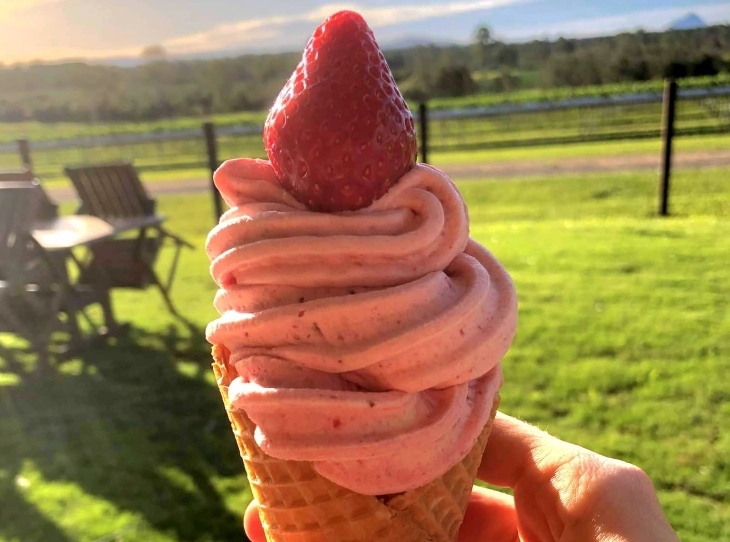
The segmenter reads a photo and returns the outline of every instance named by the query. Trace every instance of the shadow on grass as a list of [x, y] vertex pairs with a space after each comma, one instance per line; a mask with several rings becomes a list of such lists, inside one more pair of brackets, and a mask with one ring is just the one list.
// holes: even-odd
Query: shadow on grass
[[[97, 345], [59, 369], [21, 372], [15, 384], [0, 386], [0, 538], [33, 542], [71, 541], [54, 521], [62, 496], [51, 496], [55, 512], [47, 515], [34, 505], [49, 494], [40, 493], [29, 498], [19, 479], [29, 463], [44, 483], [71, 487], [69, 509], [74, 508], [73, 497], [85, 494], [107, 502], [117, 509], [137, 516], [156, 530], [170, 533], [172, 538], [184, 541], [213, 540], [245, 540], [241, 527], [241, 513], [231, 513], [213, 480], [242, 475], [242, 465], [216, 388], [204, 379], [209, 369], [209, 348], [201, 332], [190, 326], [187, 332], [172, 326], [167, 333], [156, 334], [133, 328], [113, 345]], [[22, 363], [1, 353], [7, 371]], [[177, 365], [179, 359], [195, 362], [182, 372]], [[98, 512], [87, 517], [89, 522], [99, 522]]]

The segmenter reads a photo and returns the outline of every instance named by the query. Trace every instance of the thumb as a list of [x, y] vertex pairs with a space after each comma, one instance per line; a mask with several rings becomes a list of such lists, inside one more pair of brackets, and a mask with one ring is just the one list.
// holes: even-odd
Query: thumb
[[511, 496], [496, 491], [474, 486], [459, 533], [458, 542], [514, 542], [519, 541], [517, 525], [517, 519], [514, 502]]
[[263, 527], [258, 512], [258, 504], [256, 500], [252, 500], [245, 511], [243, 523], [244, 529], [247, 536], [251, 542], [266, 542], [266, 539]]

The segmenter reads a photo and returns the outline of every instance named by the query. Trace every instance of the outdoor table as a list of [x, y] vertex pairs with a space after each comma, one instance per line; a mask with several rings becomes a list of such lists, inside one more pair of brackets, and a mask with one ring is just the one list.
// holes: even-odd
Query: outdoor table
[[94, 242], [112, 237], [116, 232], [115, 228], [107, 222], [97, 217], [80, 215], [65, 216], [38, 222], [33, 225], [32, 236], [41, 247], [48, 252], [69, 251], [75, 248], [88, 245]]

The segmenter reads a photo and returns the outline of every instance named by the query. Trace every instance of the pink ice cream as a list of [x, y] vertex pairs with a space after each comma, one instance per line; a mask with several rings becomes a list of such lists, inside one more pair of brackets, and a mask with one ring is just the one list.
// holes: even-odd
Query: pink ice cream
[[455, 185], [438, 169], [418, 164], [381, 198], [363, 210], [333, 214], [312, 213], [281, 188], [268, 161], [243, 159], [226, 162], [216, 173], [215, 182], [230, 208], [207, 239], [212, 274], [220, 289], [214, 303], [221, 316], [207, 327], [208, 341], [227, 347], [238, 375], [227, 391], [232, 405], [245, 411], [257, 427], [255, 440], [268, 455], [284, 460], [311, 461], [319, 475], [360, 494], [383, 495], [412, 490], [434, 480], [466, 456], [486, 424], [503, 377], [500, 364], [514, 337], [518, 304], [510, 276], [488, 251], [469, 238], [467, 209]]

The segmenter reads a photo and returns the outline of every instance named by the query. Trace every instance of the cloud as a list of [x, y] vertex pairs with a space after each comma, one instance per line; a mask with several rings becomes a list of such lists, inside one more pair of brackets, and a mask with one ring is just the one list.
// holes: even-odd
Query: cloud
[[709, 24], [718, 24], [722, 22], [730, 22], [730, 3], [724, 4], [708, 4], [688, 7], [664, 8], [626, 13], [621, 15], [588, 19], [570, 20], [543, 27], [536, 31], [535, 27], [523, 28], [517, 28], [503, 32], [505, 38], [511, 40], [521, 40], [537, 38], [548, 38], [553, 39], [561, 36], [577, 38], [611, 35], [617, 32], [642, 29], [648, 31], [657, 31], [666, 29], [672, 22], [686, 15], [690, 11], [698, 15]]
[[11, 16], [15, 16], [22, 12], [50, 4], [63, 2], [65, 0], [2, 0], [0, 3], [0, 21], [6, 20]]
[[[400, 5], [378, 8], [360, 8], [356, 6], [348, 8], [360, 12], [372, 27], [382, 27], [396, 24], [409, 23], [436, 17], [455, 15], [476, 11], [523, 3], [528, 0], [477, 0], [468, 2], [453, 2], [442, 4], [420, 5]], [[327, 15], [336, 10], [332, 10], [325, 13], [319, 13], [317, 20], [321, 19], [323, 15]], [[331, 6], [326, 6], [319, 11], [327, 10]], [[340, 9], [349, 9], [345, 6]]]
[[304, 13], [293, 15], [248, 19], [216, 26], [206, 31], [167, 40], [163, 44], [172, 54], [183, 54], [221, 49], [229, 47], [255, 44], [264, 40], [270, 40], [287, 35], [283, 30], [298, 23], [308, 23], [317, 24], [333, 13], [347, 9], [360, 12], [372, 28], [379, 28], [399, 24], [415, 22], [432, 18], [459, 14], [527, 2], [535, 0], [472, 0], [428, 5], [399, 5], [384, 7], [364, 7], [354, 3], [328, 4]]
[[[420, 4], [402, 4], [374, 7], [357, 4], [367, 0], [329, 0], [332, 2], [304, 12], [266, 17], [255, 17], [218, 25], [204, 31], [164, 40], [162, 44], [172, 56], [231, 49], [268, 50], [292, 50], [302, 45], [316, 25], [337, 10], [348, 9], [359, 11], [376, 31], [406, 23], [414, 23], [440, 17], [471, 13], [507, 6], [539, 1], [548, 4], [548, 0], [438, 0], [430, 1], [422, 0]], [[517, 26], [503, 27], [499, 33], [501, 39], [516, 41], [538, 38], [583, 37], [606, 35], [641, 28], [650, 31], [663, 29], [689, 11], [695, 12], [710, 24], [730, 22], [730, 2], [638, 11], [615, 16], [568, 20], [549, 25]], [[25, 52], [21, 55], [19, 46], [15, 56], [9, 48], [3, 51], [2, 60], [6, 62], [37, 56], [50, 60], [69, 58], [99, 59], [113, 57], [137, 57], [148, 43], [142, 43], [115, 49], [67, 47], [58, 40], [53, 47], [49, 47], [35, 55]], [[18, 20], [25, 20], [31, 25], [31, 11], [43, 10], [46, 5], [63, 3], [70, 0], [0, 0], [0, 38], [2, 38], [2, 26], [12, 30]], [[400, 30], [393, 27], [392, 32]]]

